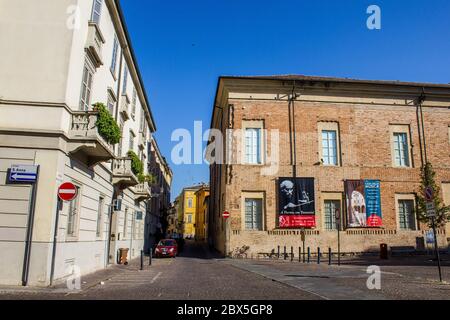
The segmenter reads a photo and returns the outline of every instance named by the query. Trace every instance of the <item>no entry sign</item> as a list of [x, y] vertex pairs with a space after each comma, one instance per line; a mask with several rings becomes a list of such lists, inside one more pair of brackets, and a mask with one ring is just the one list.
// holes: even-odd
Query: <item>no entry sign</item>
[[223, 218], [227, 219], [228, 217], [229, 219], [230, 213], [228, 211], [224, 211], [223, 214]]
[[76, 186], [72, 183], [68, 182], [61, 184], [59, 188], [58, 189], [58, 196], [61, 200], [66, 201], [70, 201], [74, 199], [77, 195], [77, 190]]

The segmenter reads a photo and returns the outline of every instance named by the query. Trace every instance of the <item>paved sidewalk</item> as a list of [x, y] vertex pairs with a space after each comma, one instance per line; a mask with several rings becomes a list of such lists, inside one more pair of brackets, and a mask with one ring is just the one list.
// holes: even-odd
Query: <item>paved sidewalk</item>
[[[442, 268], [445, 282], [439, 284], [438, 277], [438, 271], [434, 262], [420, 261], [409, 260], [406, 258], [394, 259], [390, 261], [381, 261], [377, 259], [346, 261], [340, 266], [327, 264], [327, 262], [319, 264], [313, 263], [308, 264], [296, 261], [274, 260], [255, 260], [227, 259], [222, 262], [236, 267], [314, 294], [323, 299], [359, 299], [363, 300], [372, 299], [382, 300], [387, 299], [450, 299], [450, 267], [446, 262]], [[366, 272], [369, 265], [379, 265], [381, 273], [381, 290], [368, 290], [367, 281], [370, 274]]]
[[0, 286], [0, 300], [7, 297], [1, 295], [10, 294], [40, 294], [51, 295], [53, 294], [59, 298], [63, 295], [68, 295], [82, 292], [103, 283], [121, 274], [130, 273], [128, 272], [139, 273], [144, 272], [149, 269], [148, 264], [148, 256], [146, 256], [144, 260], [144, 270], [140, 271], [140, 257], [131, 260], [128, 265], [109, 265], [107, 268], [95, 271], [91, 273], [81, 276], [80, 283], [80, 290], [72, 290], [68, 288], [66, 279], [60, 279], [56, 280], [53, 286], [44, 287], [28, 286], [24, 287], [20, 286]]

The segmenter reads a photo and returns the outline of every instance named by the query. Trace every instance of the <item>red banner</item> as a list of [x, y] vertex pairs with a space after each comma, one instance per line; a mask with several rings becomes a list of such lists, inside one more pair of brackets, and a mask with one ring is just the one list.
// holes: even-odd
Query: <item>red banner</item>
[[279, 215], [279, 227], [282, 228], [292, 228], [305, 227], [309, 228], [314, 227], [316, 226], [315, 217], [315, 215]]
[[377, 227], [382, 226], [382, 221], [381, 217], [378, 216], [374, 214], [367, 218], [367, 226], [370, 227]]

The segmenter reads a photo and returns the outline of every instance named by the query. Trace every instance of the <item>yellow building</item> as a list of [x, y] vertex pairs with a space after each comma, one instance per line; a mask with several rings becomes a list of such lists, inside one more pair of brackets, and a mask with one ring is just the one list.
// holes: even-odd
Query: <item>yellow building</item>
[[203, 185], [195, 192], [196, 200], [196, 212], [197, 214], [195, 220], [195, 239], [199, 241], [206, 241], [207, 237], [208, 213], [208, 205], [207, 201], [209, 196], [209, 185]]
[[182, 233], [184, 238], [195, 238], [196, 202], [196, 197], [195, 193], [199, 187], [197, 186], [193, 186], [191, 187], [187, 187], [183, 189], [181, 196], [181, 202], [182, 216], [180, 221], [182, 221]]

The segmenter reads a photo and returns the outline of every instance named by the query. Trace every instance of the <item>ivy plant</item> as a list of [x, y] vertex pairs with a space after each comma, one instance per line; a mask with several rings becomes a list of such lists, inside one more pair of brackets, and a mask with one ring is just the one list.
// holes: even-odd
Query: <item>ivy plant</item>
[[131, 157], [131, 167], [132, 171], [135, 175], [139, 175], [143, 174], [144, 166], [142, 162], [134, 151], [130, 150], [127, 154], [130, 159]]
[[142, 173], [138, 175], [138, 179], [140, 183], [142, 183], [146, 182], [151, 184], [155, 183], [155, 179], [156, 180], [154, 176], [150, 174], [144, 174]]
[[102, 102], [93, 104], [94, 111], [97, 111], [98, 113], [96, 124], [99, 134], [110, 144], [116, 144], [120, 141], [121, 137], [121, 133], [120, 129], [115, 120], [110, 113], [106, 107]]
[[149, 174], [144, 174], [144, 165], [137, 155], [134, 151], [130, 150], [127, 154], [131, 159], [132, 165], [132, 172], [138, 177], [138, 181], [141, 183], [147, 182], [149, 183], [153, 183], [155, 182], [155, 178], [153, 175]]

